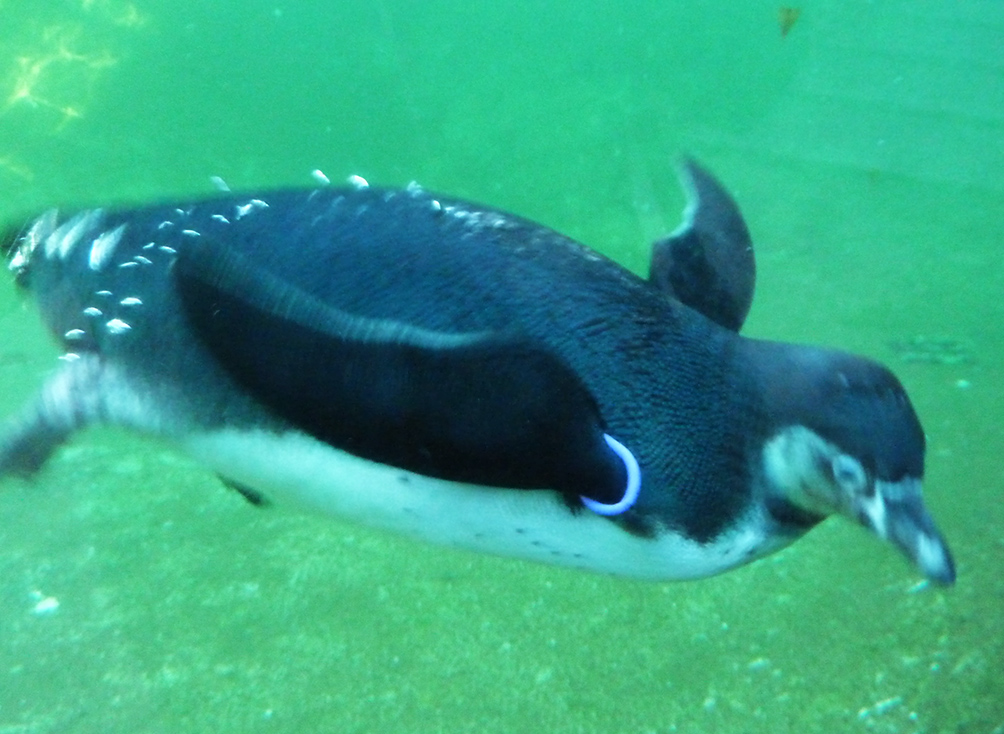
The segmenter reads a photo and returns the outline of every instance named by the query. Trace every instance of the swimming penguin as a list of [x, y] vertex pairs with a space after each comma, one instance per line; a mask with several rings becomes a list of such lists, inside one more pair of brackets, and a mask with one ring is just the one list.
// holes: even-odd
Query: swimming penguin
[[921, 500], [925, 437], [900, 381], [882, 365], [846, 353], [739, 336], [755, 290], [751, 237], [734, 200], [708, 172], [689, 160], [681, 168], [689, 199], [681, 227], [655, 244], [647, 280], [555, 231], [503, 211], [431, 193], [414, 184], [404, 189], [379, 189], [354, 176], [350, 186], [235, 194], [141, 208], [47, 212], [4, 239], [17, 284], [33, 293], [48, 327], [64, 348], [64, 364], [0, 439], [0, 475], [32, 476], [71, 434], [92, 423], [119, 425], [169, 441], [203, 463], [255, 504], [285, 503], [459, 547], [640, 578], [685, 579], [714, 575], [776, 551], [834, 513], [849, 517], [900, 548], [930, 580], [950, 585], [955, 575], [952, 557]]

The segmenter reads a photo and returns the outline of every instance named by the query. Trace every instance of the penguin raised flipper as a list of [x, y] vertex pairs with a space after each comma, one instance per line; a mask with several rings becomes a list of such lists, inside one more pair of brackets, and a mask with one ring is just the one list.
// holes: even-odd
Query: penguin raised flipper
[[755, 283], [755, 262], [750, 234], [735, 201], [714, 177], [691, 159], [684, 159], [681, 170], [681, 179], [688, 197], [682, 223], [674, 233], [653, 244], [649, 279], [658, 288], [728, 329], [739, 331], [751, 306]]
[[448, 545], [639, 578], [693, 579], [732, 569], [788, 545], [830, 514], [842, 514], [894, 544], [930, 579], [951, 584], [956, 573], [948, 547], [923, 505], [924, 434], [906, 393], [893, 375], [879, 364], [835, 351], [746, 338], [738, 333], [752, 300], [754, 267], [748, 232], [733, 200], [710, 175], [691, 162], [684, 170], [691, 194], [683, 228], [654, 247], [651, 280], [643, 279], [553, 230], [489, 207], [430, 194], [421, 189], [325, 188], [241, 194], [130, 209], [44, 214], [7, 242], [16, 282], [34, 294], [46, 324], [65, 351], [65, 363], [0, 441], [0, 475], [31, 474], [76, 430], [93, 422], [124, 426], [172, 442], [252, 497], [299, 506]]

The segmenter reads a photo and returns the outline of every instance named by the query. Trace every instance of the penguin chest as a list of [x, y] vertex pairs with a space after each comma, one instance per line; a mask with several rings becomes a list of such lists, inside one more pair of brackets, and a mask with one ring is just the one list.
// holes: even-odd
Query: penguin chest
[[482, 486], [434, 478], [365, 459], [329, 446], [301, 432], [225, 429], [193, 433], [181, 441], [186, 452], [223, 476], [261, 494], [267, 500], [452, 547], [623, 576], [656, 580], [692, 579], [713, 575], [743, 564], [777, 548], [779, 544], [764, 531], [757, 512], [708, 543], [701, 543], [663, 528], [648, 538], [633, 534], [617, 522], [582, 509], [571, 509], [557, 492]]

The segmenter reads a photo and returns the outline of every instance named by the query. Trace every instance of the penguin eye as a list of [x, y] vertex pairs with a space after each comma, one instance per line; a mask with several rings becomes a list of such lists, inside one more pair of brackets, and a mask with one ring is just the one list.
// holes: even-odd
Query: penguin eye
[[864, 492], [872, 492], [873, 488], [869, 482], [865, 471], [860, 462], [846, 454], [840, 454], [832, 459], [831, 468], [834, 481], [844, 489], [856, 494]]

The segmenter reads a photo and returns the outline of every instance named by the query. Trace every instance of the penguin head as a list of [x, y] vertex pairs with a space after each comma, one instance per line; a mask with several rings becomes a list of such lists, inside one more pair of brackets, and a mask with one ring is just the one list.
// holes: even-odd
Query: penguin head
[[921, 489], [924, 467], [925, 439], [921, 424], [899, 380], [885, 367], [872, 361], [835, 351], [760, 342], [764, 347], [758, 359], [767, 421], [761, 458], [768, 508], [781, 519], [801, 518], [807, 525], [835, 512], [850, 518], [901, 549], [929, 579], [951, 585], [956, 575], [948, 547], [923, 504]]

